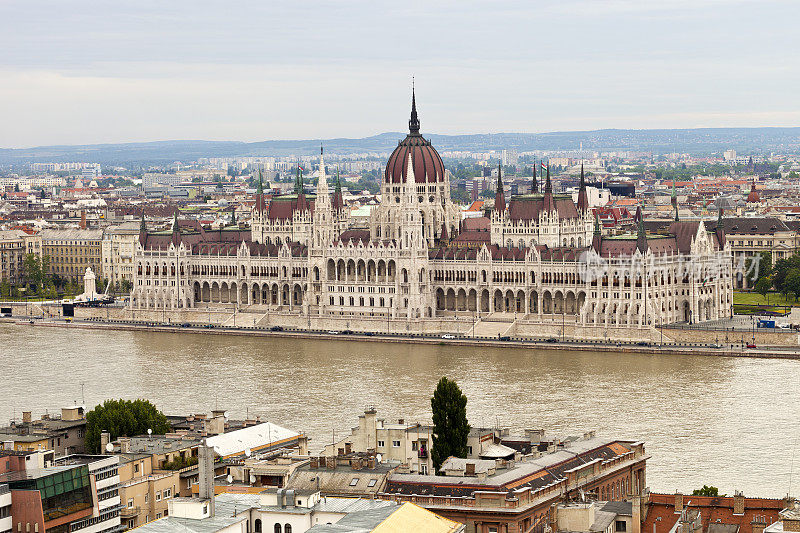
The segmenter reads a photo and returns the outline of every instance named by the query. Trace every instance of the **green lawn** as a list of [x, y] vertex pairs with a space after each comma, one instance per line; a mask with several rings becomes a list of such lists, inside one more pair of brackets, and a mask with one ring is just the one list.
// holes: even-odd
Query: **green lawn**
[[796, 302], [793, 297], [786, 298], [782, 295], [778, 293], [770, 293], [765, 297], [758, 293], [752, 292], [734, 292], [734, 304], [745, 305], [767, 305], [800, 306], [800, 302]]

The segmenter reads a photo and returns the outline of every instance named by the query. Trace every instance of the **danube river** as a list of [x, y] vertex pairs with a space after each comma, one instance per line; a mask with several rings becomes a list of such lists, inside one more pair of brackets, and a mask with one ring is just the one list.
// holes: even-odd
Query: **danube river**
[[545, 428], [550, 434], [572, 435], [595, 429], [599, 435], [645, 441], [648, 454], [648, 483], [653, 491], [688, 491], [709, 483], [729, 494], [739, 489], [749, 496], [779, 497], [800, 488], [800, 453], [795, 459], [800, 433], [800, 361], [784, 360], [552, 351], [267, 338], [175, 333], [113, 332], [0, 324], [0, 421], [4, 423], [28, 409], [38, 415], [82, 399], [90, 407], [107, 398], [148, 398], [167, 414], [198, 413], [221, 407], [238, 419], [248, 414], [309, 434], [313, 451], [350, 429], [366, 406], [375, 405], [379, 418], [430, 421], [430, 394], [442, 375], [455, 379], [468, 397], [468, 415], [472, 426], [509, 426], [514, 429]]

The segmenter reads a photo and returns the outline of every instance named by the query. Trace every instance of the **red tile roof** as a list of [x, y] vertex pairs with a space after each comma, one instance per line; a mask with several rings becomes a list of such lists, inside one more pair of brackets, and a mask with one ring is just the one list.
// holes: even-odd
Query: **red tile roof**
[[[704, 532], [708, 531], [709, 525], [717, 523], [726, 524], [733, 524], [739, 527], [738, 533], [753, 533], [752, 523], [756, 517], [764, 517], [767, 525], [779, 520], [778, 512], [784, 508], [785, 502], [781, 499], [744, 498], [744, 514], [734, 515], [734, 497], [714, 497], [683, 495], [683, 505], [689, 509], [699, 511]], [[668, 533], [680, 518], [680, 512], [676, 513], [675, 507], [676, 499], [676, 494], [664, 494], [652, 493], [650, 499], [647, 510], [647, 516], [642, 527], [642, 531], [648, 533]]]

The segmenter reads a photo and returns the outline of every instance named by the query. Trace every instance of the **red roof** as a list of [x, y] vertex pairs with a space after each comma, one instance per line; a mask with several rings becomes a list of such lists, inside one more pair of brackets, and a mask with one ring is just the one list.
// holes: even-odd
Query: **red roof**
[[[753, 533], [753, 523], [757, 516], [769, 525], [778, 520], [780, 511], [784, 508], [785, 502], [781, 499], [744, 498], [743, 514], [734, 514], [734, 497], [714, 497], [682, 495], [683, 505], [691, 511], [700, 512], [700, 519], [704, 532], [708, 532], [709, 525], [716, 524], [732, 524], [738, 526], [738, 533]], [[680, 510], [676, 513], [675, 504], [677, 499], [675, 494], [660, 494], [652, 493], [650, 497], [646, 518], [642, 527], [642, 532], [653, 533], [668, 533], [681, 517]]]
[[385, 171], [385, 183], [405, 183], [408, 169], [408, 159], [410, 153], [416, 183], [432, 183], [444, 181], [444, 166], [441, 158], [431, 143], [418, 134], [411, 133], [402, 141], [397, 146], [389, 158]]
[[[512, 197], [508, 207], [509, 211], [509, 218], [512, 220], [533, 220], [538, 219], [540, 213], [545, 207], [545, 197], [533, 196], [522, 197]], [[573, 218], [578, 218], [579, 216], [575, 203], [569, 198], [555, 197], [554, 204], [560, 219]]]

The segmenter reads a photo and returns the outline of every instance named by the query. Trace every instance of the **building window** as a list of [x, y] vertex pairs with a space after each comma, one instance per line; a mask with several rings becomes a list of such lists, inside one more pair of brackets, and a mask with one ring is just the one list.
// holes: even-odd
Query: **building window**
[[128, 499], [127, 506], [129, 508], [133, 508], [134, 504], [134, 499]]
[[274, 528], [274, 533], [282, 533], [282, 528], [280, 524], [279, 523], [275, 523]]
[[368, 487], [371, 488], [375, 486], [377, 482], [377, 479], [373, 479], [375, 478], [371, 479], [370, 479], [368, 483]]
[[161, 501], [161, 491], [159, 491], [155, 493], [155, 501], [157, 502]]
[[381, 448], [385, 447], [385, 441], [382, 440], [378, 440], [377, 443], [377, 447]]
[[616, 520], [615, 529], [616, 532], [625, 532], [626, 530], [626, 522], [622, 520]]
[[392, 442], [392, 446], [396, 448], [399, 448], [400, 446], [400, 441], [398, 440], [393, 440]]
[[355, 486], [358, 484], [359, 478], [355, 477], [351, 479], [350, 485], [351, 487]]

